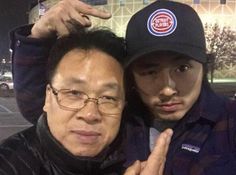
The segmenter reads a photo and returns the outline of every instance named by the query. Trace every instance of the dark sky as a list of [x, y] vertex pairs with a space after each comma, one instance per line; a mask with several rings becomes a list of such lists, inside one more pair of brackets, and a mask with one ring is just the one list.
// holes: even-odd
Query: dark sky
[[[0, 61], [1, 63], [1, 59], [6, 58], [4, 59], [9, 59], [9, 37], [8, 33], [14, 28], [18, 26], [23, 25], [28, 23], [28, 12], [32, 4], [37, 4], [38, 0], [0, 0]], [[93, 4], [103, 4], [107, 2], [107, 0], [85, 0]]]
[[9, 39], [8, 34], [10, 30], [20, 25], [26, 24], [28, 21], [28, 17], [27, 13], [29, 10], [29, 4], [31, 0], [0, 0], [0, 59], [9, 57]]

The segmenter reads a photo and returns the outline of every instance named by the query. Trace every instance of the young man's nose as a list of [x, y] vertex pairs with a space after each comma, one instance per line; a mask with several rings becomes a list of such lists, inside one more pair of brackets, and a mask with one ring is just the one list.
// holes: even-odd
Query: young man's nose
[[172, 96], [176, 94], [177, 92], [176, 88], [176, 84], [169, 71], [163, 71], [160, 77], [161, 81], [159, 82], [161, 87], [159, 93], [161, 95], [168, 96]]
[[98, 108], [98, 104], [96, 102], [92, 101], [88, 101], [82, 109], [78, 111], [76, 115], [77, 117], [77, 119], [82, 119], [87, 122], [89, 123], [92, 122], [96, 122], [100, 121], [102, 117], [100, 112]]

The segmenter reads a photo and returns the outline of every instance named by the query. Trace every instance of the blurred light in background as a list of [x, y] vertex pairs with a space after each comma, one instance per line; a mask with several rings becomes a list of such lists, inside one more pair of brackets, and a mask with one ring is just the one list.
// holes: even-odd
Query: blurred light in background
[[120, 0], [120, 6], [124, 6], [125, 4], [125, 0]]
[[143, 4], [145, 5], [149, 3], [149, 0], [143, 0]]
[[200, 4], [200, 0], [193, 0], [193, 3], [196, 4]]
[[226, 4], [226, 0], [220, 0], [220, 4]]

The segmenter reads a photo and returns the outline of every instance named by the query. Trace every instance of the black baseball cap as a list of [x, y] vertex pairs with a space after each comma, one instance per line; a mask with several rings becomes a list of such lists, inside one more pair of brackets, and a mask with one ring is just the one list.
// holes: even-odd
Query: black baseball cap
[[202, 23], [198, 15], [193, 8], [186, 4], [181, 3], [172, 1], [162, 0], [157, 0], [149, 5], [142, 9], [132, 16], [128, 24], [126, 33], [127, 51], [127, 57], [125, 65], [128, 66], [133, 62], [142, 56], [149, 53], [159, 51], [170, 51], [186, 55], [201, 63], [206, 63], [206, 47], [204, 31]]

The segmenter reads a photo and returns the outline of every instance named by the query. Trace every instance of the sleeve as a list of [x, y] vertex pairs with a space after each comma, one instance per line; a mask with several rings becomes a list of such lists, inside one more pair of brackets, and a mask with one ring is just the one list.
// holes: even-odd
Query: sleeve
[[46, 66], [49, 53], [52, 45], [55, 41], [55, 39], [38, 39], [26, 37], [30, 34], [30, 32], [32, 25], [26, 25], [13, 30], [10, 34], [10, 38], [11, 42], [10, 48], [12, 52], [12, 68], [14, 87], [15, 94], [17, 103], [20, 111], [25, 119], [34, 124], [35, 124], [37, 120], [41, 114], [43, 110], [44, 101], [45, 97], [46, 77]]
[[230, 131], [229, 132], [229, 136], [232, 147], [232, 151], [234, 152], [235, 160], [235, 167], [236, 165], [236, 100], [232, 100], [231, 102], [230, 100], [229, 112], [230, 110], [229, 115], [230, 115], [228, 123]]

